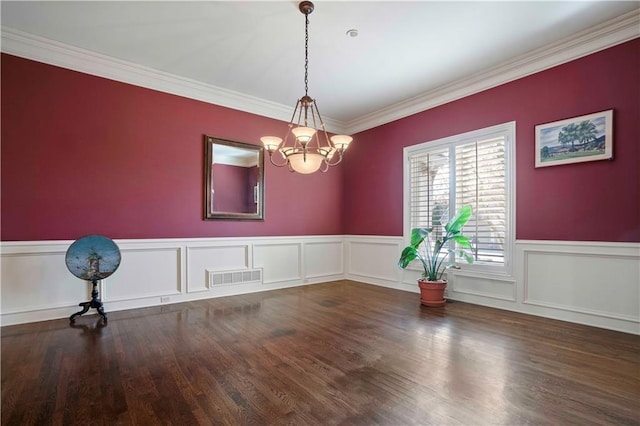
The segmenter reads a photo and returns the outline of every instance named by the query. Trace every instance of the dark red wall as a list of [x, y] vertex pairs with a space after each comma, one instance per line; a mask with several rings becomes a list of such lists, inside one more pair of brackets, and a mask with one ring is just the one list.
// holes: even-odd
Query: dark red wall
[[300, 175], [267, 164], [265, 170], [265, 221], [258, 222], [204, 221], [203, 135], [259, 144], [260, 135], [285, 133], [286, 123], [201, 102], [146, 89], [2, 54], [1, 71], [2, 94], [1, 109], [1, 210], [2, 240], [39, 240], [74, 239], [87, 234], [102, 234], [115, 238], [203, 237], [342, 234], [342, 167], [333, 168], [324, 174]]
[[[285, 124], [275, 120], [54, 67], [3, 54], [1, 68], [2, 94], [1, 200], [2, 240], [74, 239], [94, 232], [118, 238], [357, 234], [368, 235], [402, 235], [402, 147], [510, 121], [517, 121], [517, 239], [640, 241], [640, 40], [636, 40], [356, 135], [342, 166], [323, 174], [299, 175], [266, 164], [266, 218], [264, 222], [203, 222], [203, 134], [257, 144], [261, 135], [285, 131]], [[614, 109], [614, 161], [601, 161], [534, 169], [534, 125], [608, 109]]]
[[[345, 160], [344, 191], [345, 234], [402, 236], [402, 152], [404, 147], [511, 121], [516, 121], [517, 216], [516, 239], [640, 242], [640, 38], [609, 49], [391, 123], [357, 134]], [[590, 162], [534, 169], [534, 129], [535, 125], [609, 109], [614, 109], [614, 160]]]

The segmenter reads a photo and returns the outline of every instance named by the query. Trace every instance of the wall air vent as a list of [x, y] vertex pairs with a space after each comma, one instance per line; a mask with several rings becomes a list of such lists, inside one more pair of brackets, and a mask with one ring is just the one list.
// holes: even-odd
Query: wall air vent
[[249, 269], [251, 270], [225, 271], [206, 270], [208, 279], [207, 284], [208, 288], [211, 289], [215, 287], [231, 285], [258, 283], [258, 284], [262, 283], [262, 269]]

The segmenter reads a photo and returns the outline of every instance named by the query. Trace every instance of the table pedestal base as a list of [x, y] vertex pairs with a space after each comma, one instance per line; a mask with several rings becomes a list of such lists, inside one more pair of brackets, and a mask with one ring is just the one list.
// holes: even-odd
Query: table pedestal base
[[96, 309], [98, 313], [103, 319], [106, 324], [107, 318], [103, 308], [103, 304], [98, 297], [97, 282], [99, 281], [95, 278], [93, 281], [92, 279], [93, 289], [91, 294], [92, 298], [90, 301], [80, 303], [79, 306], [82, 307], [82, 310], [78, 312], [71, 315], [69, 319], [71, 323], [75, 323], [75, 317], [82, 315], [87, 312], [91, 308]]

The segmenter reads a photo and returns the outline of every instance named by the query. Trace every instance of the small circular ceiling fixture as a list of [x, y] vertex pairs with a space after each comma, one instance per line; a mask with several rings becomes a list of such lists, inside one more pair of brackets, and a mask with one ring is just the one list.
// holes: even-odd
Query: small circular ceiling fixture
[[347, 31], [346, 34], [348, 37], [353, 38], [358, 36], [358, 30], [356, 29], [351, 29]]

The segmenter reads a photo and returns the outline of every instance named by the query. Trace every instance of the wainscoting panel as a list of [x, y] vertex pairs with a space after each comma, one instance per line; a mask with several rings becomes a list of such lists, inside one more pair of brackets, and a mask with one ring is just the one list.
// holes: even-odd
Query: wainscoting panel
[[521, 272], [523, 304], [528, 305], [530, 310], [543, 309], [551, 309], [565, 311], [566, 315], [579, 316], [587, 316], [600, 323], [627, 324], [627, 327], [617, 326], [611, 328], [640, 332], [640, 251], [635, 244], [589, 243], [527, 242], [519, 245], [519, 253], [523, 260]]
[[65, 264], [66, 249], [36, 253], [19, 253], [7, 255], [3, 255], [1, 268], [2, 298], [2, 314], [9, 314], [75, 306], [80, 302], [90, 297], [90, 286], [70, 273]]
[[293, 242], [289, 243], [283, 242], [264, 244], [255, 244], [253, 249], [254, 263], [253, 267], [263, 267], [263, 284], [269, 284], [290, 281], [298, 281], [302, 279], [302, 242]]
[[175, 296], [181, 294], [182, 290], [181, 269], [181, 248], [129, 249], [121, 248], [122, 261], [118, 270], [114, 274], [103, 281], [101, 296], [103, 302], [114, 302], [151, 297]]
[[395, 288], [401, 288], [400, 279], [401, 271], [397, 266], [397, 262], [400, 254], [403, 241], [401, 237], [367, 236], [355, 236], [351, 235], [345, 237], [346, 251], [346, 273], [348, 279]]
[[306, 278], [320, 278], [329, 275], [340, 275], [344, 274], [344, 261], [343, 263], [344, 252], [343, 248], [344, 246], [342, 237], [339, 240], [329, 241], [308, 242], [304, 244], [304, 269]]
[[191, 293], [196, 292], [209, 290], [208, 282], [208, 271], [217, 271], [240, 270], [246, 269], [250, 267], [249, 251], [249, 244], [244, 244], [240, 245], [197, 246], [191, 246], [187, 248], [187, 273], [188, 281], [187, 292]]

